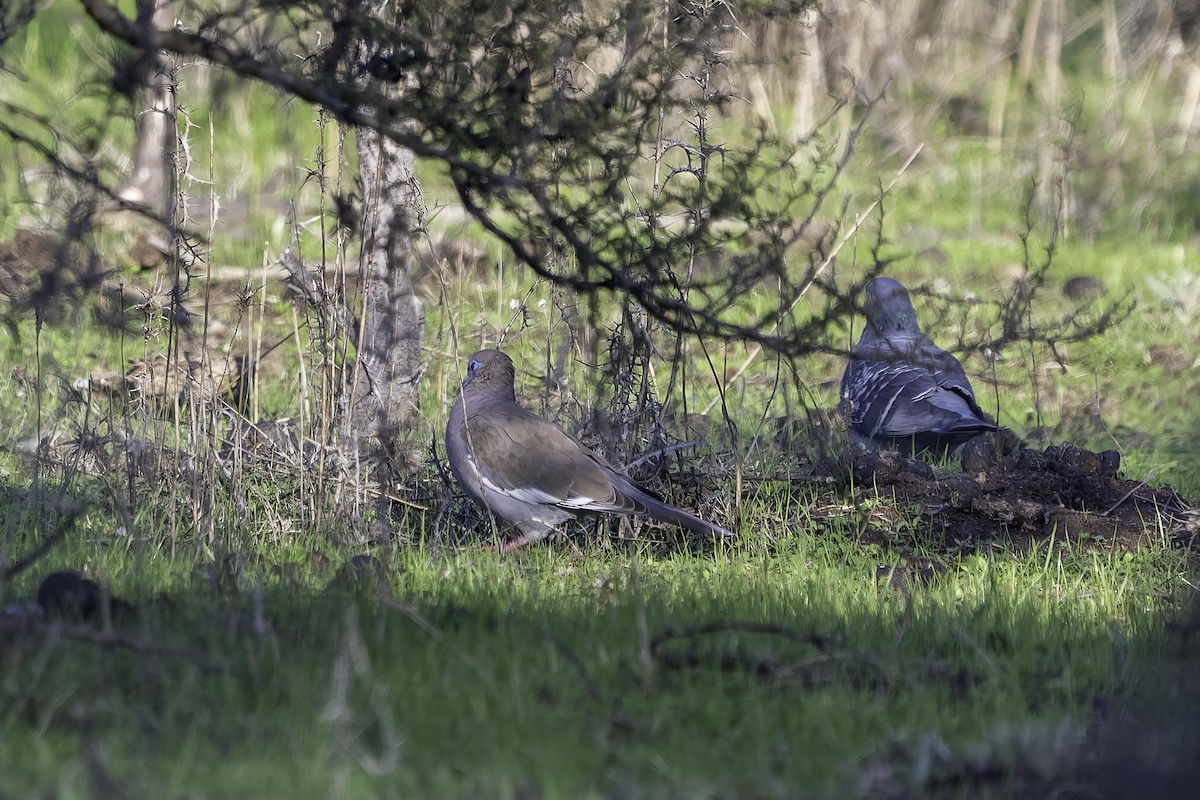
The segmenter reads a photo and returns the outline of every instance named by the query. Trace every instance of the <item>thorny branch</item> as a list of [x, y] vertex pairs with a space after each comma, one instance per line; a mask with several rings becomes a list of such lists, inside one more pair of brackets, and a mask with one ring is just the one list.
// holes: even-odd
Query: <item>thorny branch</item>
[[[859, 93], [857, 120], [839, 141], [821, 143], [820, 133], [789, 147], [762, 130], [740, 150], [706, 139], [699, 145], [660, 125], [665, 116], [685, 119], [730, 105], [728, 92], [714, 91], [699, 99], [681, 87], [697, 67], [723, 64], [723, 42], [739, 25], [719, 10], [685, 5], [671, 23], [688, 34], [656, 39], [632, 5], [606, 21], [562, 16], [556, 5], [536, 0], [502, 11], [463, 0], [450, 3], [413, 2], [397, 22], [384, 22], [364, 4], [242, 3], [237, 13], [209, 11], [192, 27], [155, 28], [147, 17], [130, 18], [105, 0], [80, 0], [101, 31], [141, 52], [160, 51], [204, 61], [321, 107], [343, 123], [374, 130], [425, 160], [442, 164], [467, 213], [537, 275], [579, 294], [620, 294], [641, 307], [649, 318], [678, 334], [754, 343], [766, 350], [794, 356], [817, 352], [844, 353], [845, 343], [831, 343], [829, 326], [855, 309], [862, 285], [887, 265], [878, 261], [851, 284], [822, 276], [837, 256], [831, 239], [814, 235], [823, 217], [846, 217], [850, 208], [828, 209], [874, 108], [884, 96]], [[1091, 314], [1071, 313], [1033, 332], [1048, 347], [1093, 336], [1120, 320], [1128, 307], [1119, 303]], [[10, 126], [0, 132], [22, 142], [70, 179], [116, 199], [90, 165], [85, 169]], [[961, 348], [997, 350], [1031, 338], [1023, 295], [1002, 306], [1000, 335]], [[650, 151], [680, 160], [662, 165], [670, 176], [647, 200], [629, 198]], [[621, 42], [619, 63], [607, 73], [587, 72], [586, 58], [615, 41]], [[379, 43], [380, 63], [358, 64], [349, 44], [367, 38]], [[677, 274], [698, 255], [714, 257], [719, 269], [687, 273], [686, 287]], [[748, 300], [762, 282], [778, 293], [778, 303], [765, 305]], [[797, 305], [814, 284], [825, 294], [811, 310]], [[796, 167], [798, 147], [811, 148], [816, 154]], [[1022, 292], [1037, 290], [1039, 272], [1033, 269]], [[793, 252], [800, 241], [813, 245], [804, 255]]]
[[[757, 342], [766, 348], [795, 354], [837, 349], [824, 344], [827, 323], [849, 309], [849, 291], [823, 313], [793, 323], [791, 311], [819, 274], [815, 261], [797, 283], [790, 280], [782, 258], [787, 247], [803, 236], [849, 162], [874, 100], [870, 100], [821, 186], [811, 186], [807, 180], [782, 205], [785, 211], [803, 200], [811, 206], [799, 222], [785, 224], [779, 212], [754, 207], [762, 178], [747, 177], [775, 143], [763, 135], [740, 155], [716, 145], [688, 154], [688, 163], [705, 170], [702, 195], [682, 184], [633, 216], [614, 203], [650, 141], [657, 110], [686, 107], [690, 100], [672, 95], [672, 78], [690, 58], [712, 58], [724, 21], [698, 16], [695, 40], [657, 53], [642, 42], [628, 46], [621, 66], [590, 93], [574, 86], [538, 101], [536, 87], [513, 89], [511, 70], [527, 59], [538, 76], [540, 51], [527, 40], [506, 42], [510, 52], [486, 51], [480, 63], [470, 64], [471, 35], [449, 28], [442, 36], [450, 43], [436, 53], [432, 44], [408, 56], [405, 65], [419, 77], [395, 98], [335, 71], [306, 70], [282, 59], [279, 48], [242, 48], [235, 38], [217, 36], [219, 20], [196, 31], [155, 29], [145, 21], [131, 19], [103, 0], [81, 0], [103, 31], [134, 47], [202, 59], [322, 107], [345, 123], [373, 129], [424, 158], [444, 164], [466, 211], [540, 276], [579, 293], [611, 292], [625, 295], [643, 307], [648, 315], [678, 333]], [[680, 291], [673, 269], [689, 253], [719, 251], [731, 242], [719, 227], [732, 220], [757, 231], [741, 262], [729, 274], [692, 281], [687, 294]], [[781, 281], [781, 296], [794, 300], [748, 318], [742, 298], [763, 277]], [[647, 238], [639, 215], [662, 219], [681, 209], [687, 221], [663, 235]], [[375, 25], [370, 30], [384, 46], [411, 47], [411, 32]], [[552, 239], [563, 244], [575, 261], [566, 272], [546, 257], [541, 242]], [[564, 34], [575, 37], [576, 49], [601, 35], [588, 27]], [[349, 29], [369, 27], [350, 10], [343, 22]], [[581, 178], [598, 159], [604, 168], [599, 178]], [[564, 190], [564, 181], [585, 190], [580, 200]], [[719, 155], [725, 184], [707, 162]], [[464, 81], [460, 74], [467, 63], [480, 78]], [[770, 157], [786, 167], [790, 152]], [[327, 65], [328, 52], [307, 61]], [[499, 25], [501, 34], [515, 26], [511, 20]]]

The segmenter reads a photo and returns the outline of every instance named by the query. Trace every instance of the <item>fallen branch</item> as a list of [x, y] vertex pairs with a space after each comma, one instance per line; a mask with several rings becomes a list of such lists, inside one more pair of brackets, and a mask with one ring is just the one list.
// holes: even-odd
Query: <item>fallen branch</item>
[[[812, 685], [828, 682], [831, 677], [814, 673], [814, 668], [822, 665], [840, 662], [859, 667], [868, 667], [876, 674], [877, 686], [888, 684], [885, 669], [874, 654], [843, 651], [830, 649], [826, 638], [814, 633], [806, 633], [775, 624], [735, 621], [723, 621], [682, 629], [669, 629], [655, 637], [650, 644], [650, 654], [666, 667], [678, 669], [714, 665], [725, 671], [737, 670], [778, 681], [798, 678]], [[680, 652], [661, 652], [663, 645], [676, 640], [690, 640], [709, 635], [729, 632], [760, 634], [779, 637], [815, 647], [820, 652], [792, 661], [778, 661], [768, 658], [751, 658], [732, 653], [701, 653], [694, 648], [684, 649]]]
[[48, 636], [93, 644], [105, 649], [120, 649], [142, 654], [166, 656], [186, 660], [205, 670], [226, 673], [232, 672], [232, 665], [229, 660], [200, 651], [158, 643], [150, 640], [111, 631], [100, 630], [89, 626], [33, 622], [21, 617], [10, 621], [0, 617], [0, 633], [16, 632], [22, 634], [43, 633]]

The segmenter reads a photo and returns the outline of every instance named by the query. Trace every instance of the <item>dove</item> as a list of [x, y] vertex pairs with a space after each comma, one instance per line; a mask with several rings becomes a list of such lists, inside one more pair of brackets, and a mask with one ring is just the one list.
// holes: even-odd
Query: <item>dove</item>
[[578, 516], [576, 512], [597, 512], [645, 516], [680, 526], [698, 534], [729, 537], [732, 532], [664, 502], [658, 495], [624, 476], [559, 427], [519, 406], [515, 394], [515, 368], [510, 358], [498, 349], [477, 351], [468, 361], [468, 372], [446, 426], [446, 452], [451, 472], [470, 498], [521, 532], [502, 546], [507, 551], [544, 538], [559, 525]]

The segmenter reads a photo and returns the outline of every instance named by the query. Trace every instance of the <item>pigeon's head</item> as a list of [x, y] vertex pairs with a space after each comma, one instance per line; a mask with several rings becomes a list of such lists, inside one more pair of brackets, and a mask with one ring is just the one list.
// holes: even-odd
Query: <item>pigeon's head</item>
[[487, 387], [496, 387], [492, 390], [513, 396], [514, 391], [515, 369], [512, 361], [505, 353], [495, 349], [477, 351], [468, 360], [467, 375], [462, 384], [464, 391], [469, 385], [475, 390], [481, 390]]
[[890, 333], [900, 332], [915, 333], [920, 331], [916, 314], [906, 289], [900, 282], [890, 278], [881, 277], [873, 280], [866, 287], [867, 300], [866, 314], [869, 325], [880, 335], [885, 337]]

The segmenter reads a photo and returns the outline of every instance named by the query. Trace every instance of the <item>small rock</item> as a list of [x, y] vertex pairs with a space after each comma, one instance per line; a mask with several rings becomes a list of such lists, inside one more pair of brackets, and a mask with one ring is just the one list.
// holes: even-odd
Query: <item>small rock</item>
[[1115, 478], [1120, 468], [1121, 457], [1119, 451], [1111, 449], [1096, 454], [1100, 461], [1099, 474], [1111, 478]]
[[988, 472], [996, 464], [997, 458], [996, 449], [989, 436], [979, 436], [964, 443], [959, 452], [963, 472], [970, 475], [976, 475]]
[[1000, 430], [990, 435], [989, 437], [996, 448], [997, 453], [999, 457], [1008, 458], [1018, 454], [1024, 445], [1021, 439], [1012, 429], [1005, 427], [1001, 427]]
[[1045, 452], [1051, 459], [1054, 469], [1060, 474], [1070, 478], [1091, 477], [1114, 478], [1120, 466], [1120, 453], [1114, 449], [1096, 453], [1078, 447], [1070, 443], [1064, 443], [1048, 448]]
[[927, 558], [920, 557], [903, 561], [895, 566], [887, 565], [880, 565], [875, 573], [880, 581], [886, 580], [893, 589], [902, 592], [914, 586], [919, 587], [927, 587], [934, 578], [946, 572], [948, 567], [943, 563]]
[[145, 236], [140, 236], [135, 243], [130, 256], [133, 262], [144, 270], [154, 269], [165, 262], [167, 255], [167, 247], [166, 243], [157, 239], [152, 239]]
[[1081, 275], [1083, 276], [1073, 276], [1065, 281], [1062, 290], [1064, 295], [1070, 300], [1081, 301], [1093, 299], [1103, 294], [1105, 290], [1103, 283], [1092, 276]]
[[934, 467], [920, 459], [909, 459], [897, 451], [886, 449], [866, 450], [853, 447], [848, 450], [850, 454], [850, 472], [858, 483], [865, 485], [872, 482], [889, 483], [897, 480], [906, 475], [925, 480], [933, 480], [935, 476]]
[[104, 620], [106, 604], [108, 609], [107, 615], [112, 621], [128, 620], [136, 614], [132, 604], [112, 595], [97, 583], [72, 571], [59, 571], [46, 576], [39, 587], [37, 594], [37, 602], [47, 617], [67, 621], [96, 623]]

